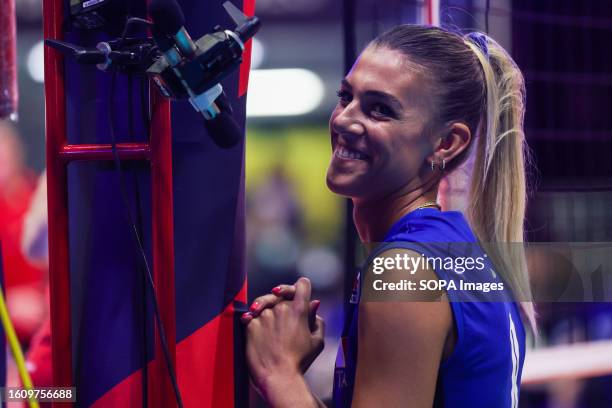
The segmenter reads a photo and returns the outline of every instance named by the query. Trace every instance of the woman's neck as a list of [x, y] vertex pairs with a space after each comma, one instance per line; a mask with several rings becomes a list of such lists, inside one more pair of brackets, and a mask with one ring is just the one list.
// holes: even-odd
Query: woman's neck
[[424, 187], [405, 192], [394, 194], [378, 199], [373, 200], [353, 199], [353, 219], [361, 241], [365, 243], [382, 242], [392, 225], [405, 215], [419, 207], [427, 203], [435, 202], [437, 194], [437, 185], [432, 188], [425, 189]]

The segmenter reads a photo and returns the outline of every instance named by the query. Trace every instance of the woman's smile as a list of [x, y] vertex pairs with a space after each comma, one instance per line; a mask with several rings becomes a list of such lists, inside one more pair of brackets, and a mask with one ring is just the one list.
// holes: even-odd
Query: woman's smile
[[354, 149], [349, 148], [344, 146], [338, 145], [334, 152], [334, 157], [344, 160], [351, 160], [368, 161], [369, 157], [366, 154]]

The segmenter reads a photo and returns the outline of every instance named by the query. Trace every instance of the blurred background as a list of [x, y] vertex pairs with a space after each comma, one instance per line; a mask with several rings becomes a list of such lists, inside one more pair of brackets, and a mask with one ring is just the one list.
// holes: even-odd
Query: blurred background
[[[247, 245], [250, 299], [267, 292], [280, 283], [292, 283], [299, 276], [309, 277], [321, 302], [320, 312], [328, 322], [326, 349], [307, 375], [316, 394], [328, 399], [331, 393], [334, 360], [343, 319], [343, 306], [355, 272], [356, 238], [349, 222], [349, 203], [331, 194], [325, 186], [325, 173], [331, 152], [327, 123], [340, 81], [356, 55], [371, 38], [397, 23], [426, 23], [431, 5], [439, 5], [440, 24], [458, 29], [487, 31], [511, 53], [527, 77], [526, 136], [533, 154], [531, 191], [527, 222], [528, 238], [530, 242], [611, 242], [612, 238], [612, 34], [612, 4], [606, 0], [448, 0], [436, 1], [384, 0], [257, 0], [256, 12], [264, 24], [253, 45], [252, 67], [247, 106]], [[22, 343], [27, 347], [46, 319], [46, 281], [43, 242], [31, 242], [24, 253], [21, 243], [28, 226], [45, 209], [37, 208], [36, 195], [44, 198], [44, 184], [37, 181], [44, 168], [44, 127], [42, 17], [40, 0], [17, 0], [17, 53], [19, 84], [19, 119], [15, 125], [0, 125], [0, 228], [9, 302]], [[592, 301], [539, 304], [541, 335], [536, 348], [612, 340], [612, 304]], [[612, 407], [612, 377], [599, 373], [536, 381], [521, 388], [521, 407]], [[564, 253], [535, 251], [530, 258], [536, 290], [549, 286], [564, 265]]]

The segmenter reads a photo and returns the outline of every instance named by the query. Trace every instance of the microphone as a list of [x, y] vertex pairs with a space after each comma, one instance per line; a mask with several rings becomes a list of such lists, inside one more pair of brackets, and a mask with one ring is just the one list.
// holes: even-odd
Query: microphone
[[[175, 44], [182, 55], [187, 58], [191, 58], [195, 53], [197, 48], [184, 26], [185, 20], [182, 10], [178, 3], [174, 0], [151, 0], [149, 7], [149, 12], [155, 24], [153, 34], [162, 52], [165, 53], [171, 49]], [[174, 41], [168, 41], [171, 37]]]
[[[242, 132], [232, 115], [232, 109], [223, 92], [221, 84], [217, 83], [205, 91], [198, 94], [193, 90], [188, 81], [181, 72], [181, 65], [184, 59], [190, 60], [196, 57], [197, 47], [184, 27], [185, 19], [181, 8], [175, 0], [151, 0], [149, 7], [149, 13], [154, 21], [153, 34], [154, 38], [164, 57], [188, 94], [190, 102], [195, 109], [203, 115], [205, 126], [215, 144], [222, 148], [230, 148], [236, 145], [242, 137]], [[189, 79], [194, 80], [193, 74]]]
[[242, 131], [238, 125], [232, 114], [233, 112], [232, 108], [224, 93], [222, 93], [215, 102], [219, 108], [220, 112], [212, 119], [204, 121], [205, 126], [215, 144], [222, 148], [230, 148], [236, 145], [242, 138]]
[[164, 95], [173, 99], [188, 98], [193, 107], [204, 116], [206, 128], [217, 145], [226, 148], [231, 147], [242, 139], [242, 131], [232, 116], [232, 109], [224, 94], [220, 82], [241, 64], [245, 43], [259, 30], [260, 22], [256, 16], [247, 17], [229, 1], [224, 2], [223, 6], [237, 26], [235, 30], [223, 30], [219, 27], [215, 27], [215, 31], [206, 35], [194, 42], [184, 27], [185, 19], [182, 11], [176, 0], [150, 0], [149, 11], [154, 23], [153, 30], [154, 39], [162, 56], [155, 61], [147, 71]]
[[157, 28], [162, 32], [168, 35], [172, 35], [178, 32], [185, 25], [185, 17], [179, 4], [174, 0], [151, 0], [149, 3], [148, 10]]

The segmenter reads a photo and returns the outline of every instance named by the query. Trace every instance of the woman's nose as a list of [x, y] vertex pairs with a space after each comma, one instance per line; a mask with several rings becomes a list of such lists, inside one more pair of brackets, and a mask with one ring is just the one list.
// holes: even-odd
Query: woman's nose
[[364, 133], [365, 129], [359, 117], [358, 107], [355, 101], [353, 101], [333, 117], [331, 123], [333, 131], [339, 134], [349, 134], [360, 135]]

